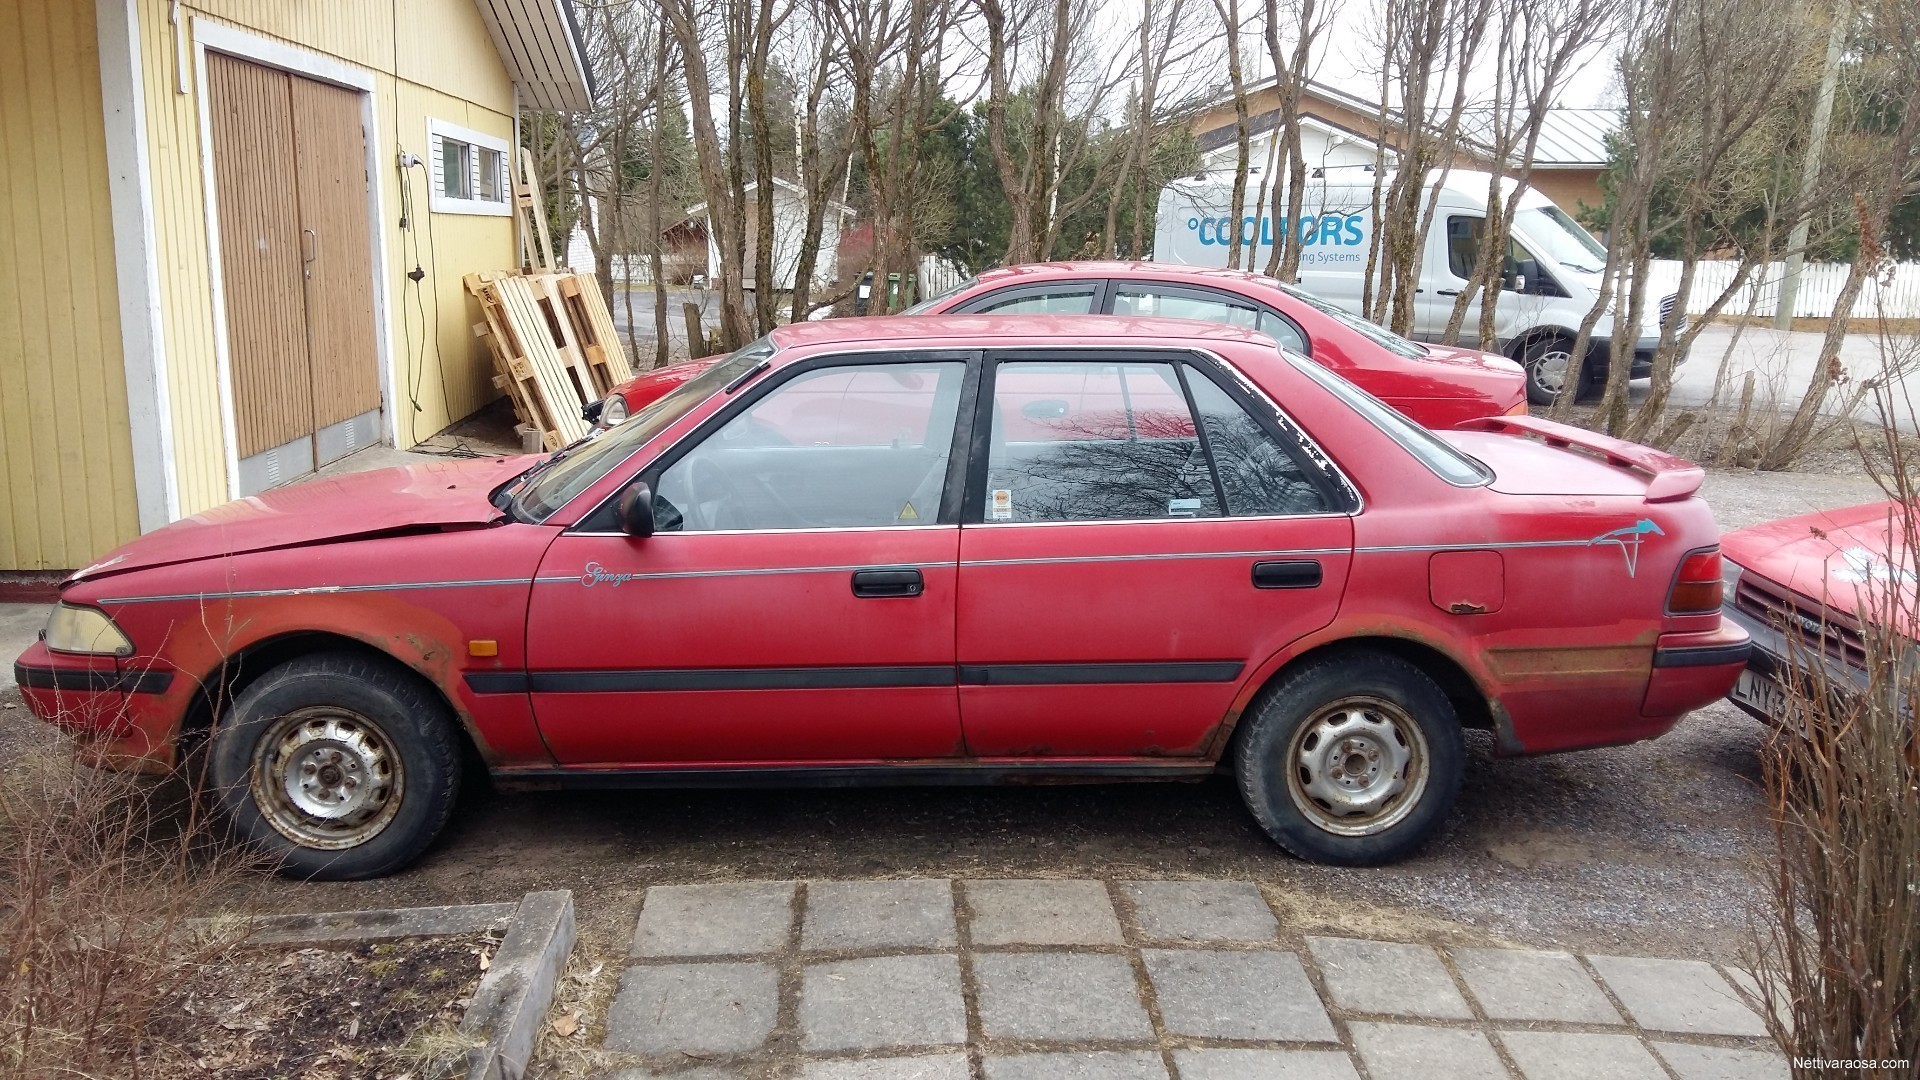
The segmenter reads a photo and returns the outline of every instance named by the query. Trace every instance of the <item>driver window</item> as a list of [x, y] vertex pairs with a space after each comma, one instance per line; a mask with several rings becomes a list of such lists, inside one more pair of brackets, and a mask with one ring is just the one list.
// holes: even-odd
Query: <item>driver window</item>
[[657, 531], [815, 529], [934, 524], [937, 519], [951, 450], [965, 366], [962, 362], [845, 365], [803, 372], [767, 393], [665, 469], [654, 488]]

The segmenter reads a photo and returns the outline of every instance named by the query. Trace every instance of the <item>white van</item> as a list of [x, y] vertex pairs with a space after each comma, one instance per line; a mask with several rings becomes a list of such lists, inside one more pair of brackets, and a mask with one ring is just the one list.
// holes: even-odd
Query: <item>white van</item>
[[[1478, 342], [1480, 297], [1469, 306], [1458, 344], [1500, 351], [1527, 368], [1529, 401], [1549, 404], [1567, 377], [1578, 328], [1597, 298], [1606, 252], [1601, 243], [1547, 197], [1531, 189], [1521, 195], [1505, 269], [1508, 286], [1498, 295], [1495, 342]], [[1309, 178], [1298, 229], [1304, 241], [1297, 282], [1306, 289], [1359, 315], [1374, 224], [1372, 166], [1317, 169]], [[1242, 267], [1261, 271], [1287, 224], [1272, 217], [1270, 196], [1258, 206], [1258, 176], [1249, 179], [1247, 210], [1237, 218], [1230, 214], [1232, 174], [1176, 179], [1161, 192], [1157, 216], [1154, 261], [1224, 268], [1235, 226], [1242, 232]], [[1488, 173], [1452, 170], [1446, 174], [1423, 253], [1411, 336], [1438, 341], [1475, 263], [1487, 213]], [[1659, 322], [1677, 298], [1668, 296], [1648, 306], [1635, 336], [1634, 378], [1647, 377], [1659, 334]], [[1596, 323], [1582, 378], [1603, 377], [1614, 322], [1610, 313]], [[1423, 209], [1440, 175], [1436, 173], [1422, 198]]]

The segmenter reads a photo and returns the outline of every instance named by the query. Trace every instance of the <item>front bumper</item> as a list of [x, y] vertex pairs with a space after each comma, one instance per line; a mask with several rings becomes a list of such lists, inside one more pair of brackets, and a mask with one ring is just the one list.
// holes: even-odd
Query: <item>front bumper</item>
[[[1769, 682], [1777, 680], [1779, 673], [1791, 670], [1795, 663], [1804, 664], [1817, 658], [1829, 686], [1864, 691], [1868, 689], [1868, 677], [1865, 670], [1842, 662], [1823, 651], [1804, 645], [1791, 645], [1782, 630], [1736, 607], [1730, 599], [1722, 608], [1723, 621], [1737, 625], [1746, 631], [1754, 644], [1745, 666], [1760, 678]], [[1781, 718], [1742, 700], [1729, 696], [1730, 702], [1749, 714], [1768, 723], [1779, 723]]]
[[179, 682], [174, 671], [157, 665], [129, 666], [109, 656], [84, 656], [50, 652], [41, 641], [33, 644], [14, 663], [14, 675], [27, 708], [34, 716], [75, 736], [82, 759], [90, 764], [157, 772], [170, 768], [174, 759], [173, 733], [178, 724], [173, 699], [192, 688]]

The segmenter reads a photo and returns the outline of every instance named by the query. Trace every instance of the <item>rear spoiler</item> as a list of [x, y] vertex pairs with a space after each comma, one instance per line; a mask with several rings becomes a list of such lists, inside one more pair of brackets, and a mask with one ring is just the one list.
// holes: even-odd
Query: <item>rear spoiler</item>
[[1531, 437], [1557, 448], [1601, 458], [1609, 464], [1645, 476], [1648, 482], [1644, 499], [1648, 502], [1675, 501], [1691, 497], [1704, 481], [1704, 470], [1694, 462], [1642, 445], [1572, 426], [1530, 416], [1491, 416], [1470, 421], [1460, 426], [1464, 430], [1475, 430]]

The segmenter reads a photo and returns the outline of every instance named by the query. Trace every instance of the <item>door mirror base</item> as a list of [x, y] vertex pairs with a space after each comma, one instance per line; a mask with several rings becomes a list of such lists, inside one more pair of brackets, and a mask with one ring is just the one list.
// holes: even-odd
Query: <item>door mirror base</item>
[[648, 484], [637, 482], [628, 487], [622, 494], [617, 503], [618, 518], [623, 531], [630, 537], [640, 539], [651, 536], [655, 530], [652, 490]]

